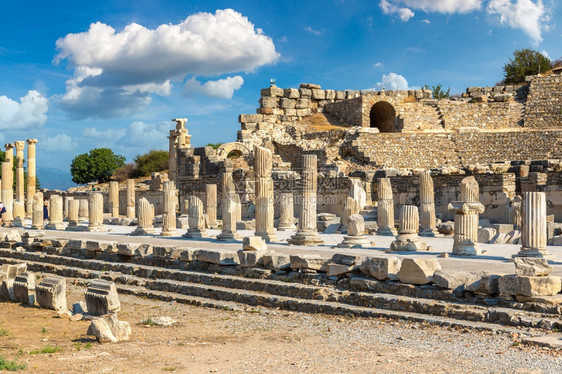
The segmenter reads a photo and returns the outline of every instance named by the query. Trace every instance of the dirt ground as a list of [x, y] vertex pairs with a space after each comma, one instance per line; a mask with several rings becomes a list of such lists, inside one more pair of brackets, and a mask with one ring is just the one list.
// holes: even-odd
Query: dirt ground
[[[472, 330], [444, 328], [407, 322], [305, 314], [263, 309], [241, 312], [204, 308], [121, 295], [122, 310], [118, 319], [128, 321], [132, 327], [131, 341], [114, 344], [99, 344], [85, 334], [90, 322], [84, 321], [73, 322], [66, 318], [60, 318], [55, 312], [11, 303], [0, 303], [0, 356], [27, 365], [23, 372], [46, 373], [153, 373], [165, 372], [188, 373], [251, 373], [255, 372], [276, 373], [326, 372], [332, 373], [562, 373], [562, 354], [558, 351], [519, 344], [520, 337], [505, 333], [497, 334]], [[179, 323], [172, 327], [143, 326], [140, 321], [157, 316], [170, 316]], [[69, 304], [83, 299], [83, 288], [69, 285]]]

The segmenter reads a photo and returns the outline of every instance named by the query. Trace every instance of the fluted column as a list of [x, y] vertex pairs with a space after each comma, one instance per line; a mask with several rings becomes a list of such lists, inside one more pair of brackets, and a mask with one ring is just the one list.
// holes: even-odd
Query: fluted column
[[512, 223], [513, 224], [515, 229], [520, 229], [522, 226], [522, 200], [521, 196], [517, 195], [512, 199], [510, 209], [510, 223]]
[[426, 171], [420, 174], [420, 229], [419, 236], [434, 236], [438, 235], [436, 224], [435, 206], [434, 199], [434, 186], [430, 171]]
[[70, 227], [74, 227], [78, 226], [79, 203], [79, 202], [80, 201], [72, 199], [74, 200], [72, 200], [68, 201], [68, 224], [67, 229], [68, 231]]
[[33, 209], [32, 218], [32, 222], [31, 229], [42, 229], [44, 225], [44, 221], [43, 208], [44, 204], [43, 197], [43, 193], [40, 192], [36, 192], [33, 197], [32, 202]]
[[207, 184], [206, 187], [205, 210], [207, 214], [208, 219], [210, 228], [215, 229], [218, 227], [217, 218], [217, 184]]
[[323, 240], [319, 236], [317, 230], [317, 203], [316, 199], [317, 191], [317, 156], [314, 154], [303, 155], [303, 168], [301, 176], [303, 188], [301, 206], [301, 215], [299, 221], [299, 228], [296, 234], [289, 239], [287, 243], [295, 245], [316, 245], [323, 244]]
[[88, 220], [89, 214], [89, 200], [87, 199], [80, 199], [79, 202], [79, 210], [78, 217], [79, 215], [79, 220], [83, 222]]
[[522, 246], [520, 250], [514, 257], [531, 257], [554, 258], [547, 250], [547, 223], [546, 218], [547, 214], [546, 203], [546, 194], [543, 192], [526, 192], [523, 197], [522, 210], [522, 221], [521, 238]]
[[186, 238], [197, 239], [209, 237], [206, 230], [204, 226], [203, 205], [202, 201], [196, 196], [190, 196], [188, 200], [188, 216], [189, 228], [186, 234], [182, 236]]
[[225, 241], [232, 241], [240, 239], [236, 229], [237, 213], [238, 208], [237, 203], [235, 200], [236, 193], [232, 178], [232, 173], [229, 171], [224, 171], [222, 177], [222, 197], [221, 201], [222, 211], [222, 232], [217, 237], [218, 240]]
[[168, 138], [169, 140], [169, 158], [168, 162], [169, 176], [169, 180], [175, 182], [177, 177], [177, 137], [176, 130], [170, 130]]
[[348, 220], [351, 215], [358, 214], [360, 211], [360, 204], [352, 197], [348, 196], [344, 203], [344, 207], [342, 216], [341, 221], [340, 232], [346, 233], [348, 228]]
[[[2, 217], [4, 223], [8, 226], [12, 225], [13, 219], [13, 182], [12, 165], [7, 161], [2, 163], [2, 189], [1, 191], [3, 204], [6, 210]], [[8, 149], [5, 151], [8, 152]]]
[[37, 139], [27, 139], [26, 141], [28, 145], [27, 148], [27, 193], [26, 208], [27, 216], [31, 217], [33, 210], [33, 200], [35, 195], [36, 189], [36, 147]]
[[94, 193], [89, 196], [88, 209], [89, 207], [89, 218], [88, 231], [106, 231], [103, 225], [103, 195], [99, 193]]
[[64, 229], [63, 218], [63, 198], [59, 195], [51, 195], [49, 202], [49, 223], [45, 227], [45, 229], [54, 230], [60, 230]]
[[278, 228], [278, 231], [282, 231], [295, 230], [296, 228], [295, 224], [294, 211], [294, 199], [292, 193], [280, 193], [280, 200], [279, 204], [280, 208], [280, 216]]
[[392, 188], [390, 178], [380, 178], [378, 186], [378, 196], [377, 219], [377, 226], [378, 224], [377, 233], [379, 235], [392, 236], [396, 235], [396, 230], [394, 226], [394, 205]]
[[425, 242], [421, 242], [418, 235], [419, 225], [419, 214], [417, 206], [411, 205], [404, 205], [400, 207], [399, 220], [399, 231], [395, 241], [391, 243], [390, 249], [394, 251], [409, 251], [426, 250], [427, 246]]
[[135, 217], [135, 180], [133, 179], [127, 179], [126, 191], [127, 195], [127, 209], [126, 214], [128, 219], [134, 219]]
[[155, 233], [154, 224], [154, 210], [153, 205], [149, 203], [148, 199], [144, 198], [139, 199], [137, 208], [138, 224], [137, 228], [133, 231], [132, 235], [144, 235], [151, 234]]
[[274, 218], [273, 183], [271, 176], [272, 168], [272, 152], [264, 147], [256, 146], [254, 150], [255, 162], [254, 170], [255, 174], [255, 227], [256, 225], [255, 235], [260, 236], [267, 242], [277, 241], [275, 233], [273, 218]]
[[461, 182], [461, 188], [460, 201], [471, 202], [479, 202], [479, 186], [476, 180], [473, 176], [464, 178]]
[[177, 234], [176, 225], [176, 191], [173, 183], [166, 183], [164, 187], [163, 194], [163, 218], [162, 229], [161, 236], [173, 236]]
[[109, 207], [111, 215], [111, 217], [116, 218], [120, 217], [119, 216], [119, 183], [116, 181], [110, 181], [109, 184]]
[[68, 219], [69, 211], [70, 201], [74, 200], [74, 197], [70, 196], [65, 196], [64, 199], [64, 219]]
[[15, 141], [16, 155], [16, 201], [24, 203], [25, 199], [24, 178], [24, 157], [25, 141]]

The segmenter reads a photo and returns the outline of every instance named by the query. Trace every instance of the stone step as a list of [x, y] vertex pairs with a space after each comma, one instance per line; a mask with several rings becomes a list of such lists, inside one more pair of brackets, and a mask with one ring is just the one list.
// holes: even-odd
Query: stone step
[[[240, 303], [252, 306], [261, 306], [313, 312], [335, 313], [342, 308], [347, 309], [365, 308], [381, 310], [372, 312], [374, 316], [386, 316], [392, 319], [393, 312], [421, 314], [415, 318], [429, 319], [428, 315], [451, 318], [455, 320], [468, 320], [517, 326], [525, 326], [558, 329], [562, 328], [562, 323], [557, 316], [546, 316], [542, 314], [504, 308], [488, 308], [471, 304], [421, 299], [404, 296], [359, 292], [340, 291], [335, 289], [266, 280], [246, 279], [238, 277], [190, 272], [187, 276], [188, 281], [175, 279], [187, 271], [156, 268], [145, 277], [130, 275], [131, 269], [140, 265], [122, 264], [108, 264], [109, 271], [85, 269], [88, 265], [98, 267], [100, 261], [92, 260], [78, 260], [83, 267], [75, 267], [27, 260], [28, 268], [33, 271], [53, 273], [67, 277], [91, 279], [100, 277], [104, 279], [112, 280], [121, 285], [141, 287], [151, 291], [172, 292], [193, 297]], [[2, 256], [5, 262], [14, 263], [21, 260]], [[294, 309], [294, 305], [301, 305], [308, 310]], [[358, 309], [355, 315], [364, 315], [363, 309]], [[50, 256], [43, 256], [42, 260], [48, 260]], [[236, 277], [237, 282], [230, 282]], [[153, 280], [149, 276], [159, 278]]]

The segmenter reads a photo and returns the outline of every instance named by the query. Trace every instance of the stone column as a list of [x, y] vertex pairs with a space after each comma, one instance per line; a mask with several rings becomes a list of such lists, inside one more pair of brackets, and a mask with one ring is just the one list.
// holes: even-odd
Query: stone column
[[196, 196], [190, 196], [188, 200], [188, 214], [189, 228], [186, 234], [183, 235], [183, 237], [188, 238], [197, 239], [209, 237], [205, 228], [204, 221], [203, 204], [201, 200]]
[[206, 184], [206, 191], [205, 208], [209, 222], [209, 226], [212, 230], [218, 228], [217, 217], [217, 184]]
[[25, 205], [23, 201], [19, 201], [17, 200], [13, 202], [13, 220], [12, 225], [15, 227], [23, 227], [24, 225], [25, 211]]
[[165, 183], [163, 193], [163, 216], [162, 229], [161, 236], [173, 236], [177, 234], [176, 225], [176, 191], [173, 182]]
[[138, 219], [138, 224], [137, 228], [133, 231], [132, 235], [141, 235], [154, 234], [155, 232], [153, 221], [154, 221], [154, 210], [153, 205], [149, 203], [150, 202], [144, 197], [140, 199], [139, 198], [137, 211]]
[[411, 205], [404, 205], [400, 207], [399, 222], [399, 228], [398, 235], [395, 241], [391, 243], [390, 250], [395, 251], [410, 251], [427, 250], [427, 246], [425, 242], [421, 242], [418, 235], [419, 225], [419, 214], [417, 206]]
[[367, 238], [364, 234], [365, 229], [363, 216], [359, 214], [353, 214], [348, 217], [348, 230], [347, 234], [344, 238], [343, 242], [337, 245], [337, 247], [344, 248], [364, 248], [372, 246], [371, 242]]
[[522, 217], [521, 240], [522, 246], [520, 250], [514, 257], [538, 257], [550, 259], [555, 257], [547, 251], [547, 223], [546, 218], [547, 214], [546, 203], [546, 194], [543, 192], [525, 192], [523, 196], [522, 211]]
[[169, 140], [169, 159], [168, 163], [169, 175], [169, 180], [175, 182], [177, 178], [177, 137], [176, 130], [170, 130], [168, 138]]
[[419, 175], [420, 183], [420, 230], [419, 235], [424, 236], [433, 237], [438, 235], [438, 229], [437, 231], [434, 198], [434, 186], [430, 171], [425, 171]]
[[71, 231], [75, 230], [78, 226], [79, 205], [79, 201], [73, 199], [68, 201], [68, 224], [66, 229], [67, 231]]
[[89, 223], [86, 231], [95, 231], [99, 232], [106, 231], [103, 225], [103, 195], [99, 193], [94, 193], [89, 196], [88, 206], [89, 210]]
[[89, 200], [87, 199], [80, 199], [79, 202], [79, 210], [78, 217], [79, 215], [79, 220], [83, 222], [87, 221], [89, 216]]
[[221, 202], [222, 210], [222, 232], [217, 237], [218, 240], [225, 241], [234, 241], [240, 239], [240, 237], [237, 233], [236, 225], [238, 208], [235, 199], [236, 194], [231, 171], [224, 171], [222, 177], [222, 198]]
[[[5, 225], [10, 226], [13, 221], [13, 178], [12, 167], [11, 162], [7, 161], [2, 163], [2, 187], [1, 191], [3, 204], [6, 210], [2, 217]], [[8, 147], [6, 150], [6, 155], [8, 155]]]
[[350, 178], [351, 186], [349, 192], [349, 197], [351, 197], [358, 203], [359, 211], [363, 210], [367, 202], [367, 195], [365, 190], [362, 186], [361, 179], [357, 178]]
[[25, 199], [24, 178], [24, 157], [25, 141], [15, 141], [16, 155], [16, 201], [24, 203]]
[[479, 187], [475, 178], [472, 176], [463, 179], [461, 182], [461, 201], [454, 201], [449, 204], [448, 210], [455, 213], [454, 222], [454, 237], [453, 254], [460, 255], [479, 255], [483, 253], [478, 243], [479, 214], [483, 213], [485, 208], [478, 200], [479, 196]]
[[288, 243], [294, 245], [318, 245], [323, 244], [323, 240], [319, 236], [317, 230], [317, 203], [316, 199], [317, 189], [317, 156], [314, 154], [303, 155], [303, 168], [301, 176], [303, 187], [301, 207], [301, 215], [299, 221], [299, 227], [297, 233], [288, 240]]
[[127, 195], [127, 209], [126, 214], [128, 219], [134, 219], [135, 217], [135, 180], [133, 179], [127, 179], [126, 191]]
[[272, 166], [272, 152], [264, 147], [256, 146], [254, 150], [255, 162], [254, 170], [255, 174], [255, 236], [261, 236], [267, 243], [278, 240], [275, 234], [274, 223], [273, 179], [271, 178]]
[[32, 200], [33, 211], [32, 216], [32, 222], [31, 229], [42, 229], [44, 225], [43, 210], [43, 204], [44, 206], [43, 197], [43, 193], [37, 193]]
[[26, 208], [27, 216], [31, 217], [33, 210], [33, 200], [35, 195], [36, 189], [36, 147], [37, 139], [27, 139], [26, 141], [28, 145], [27, 148], [27, 197]]
[[112, 219], [113, 218], [119, 218], [119, 183], [116, 181], [110, 181], [109, 184], [109, 206]]
[[377, 235], [392, 236], [396, 235], [396, 230], [394, 226], [394, 205], [392, 188], [390, 178], [380, 178], [378, 186], [378, 197], [377, 220]]
[[510, 223], [514, 224], [514, 229], [520, 229], [522, 226], [522, 200], [521, 196], [517, 195], [512, 199], [510, 209]]
[[292, 193], [280, 193], [280, 216], [278, 228], [278, 231], [287, 231], [296, 229], [295, 223], [294, 212], [294, 199]]
[[45, 227], [45, 229], [54, 230], [60, 230], [64, 229], [63, 218], [63, 198], [59, 195], [51, 195], [49, 202], [49, 223]]
[[70, 196], [64, 196], [64, 218], [65, 220], [68, 219], [69, 211], [69, 206], [70, 201], [74, 200], [74, 197]]
[[355, 214], [359, 214], [360, 210], [360, 204], [352, 197], [348, 196], [344, 204], [343, 215], [342, 213], [340, 232], [346, 233], [348, 229], [348, 220], [350, 216]]

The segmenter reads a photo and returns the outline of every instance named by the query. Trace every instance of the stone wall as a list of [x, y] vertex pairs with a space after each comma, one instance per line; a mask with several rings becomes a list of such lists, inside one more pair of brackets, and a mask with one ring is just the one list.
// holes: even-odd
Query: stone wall
[[525, 127], [544, 128], [560, 127], [562, 124], [562, 75], [554, 75], [536, 76], [531, 80], [528, 98], [527, 100], [525, 114]]

